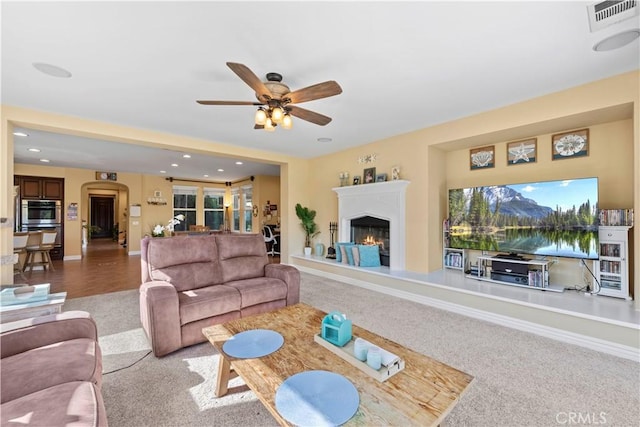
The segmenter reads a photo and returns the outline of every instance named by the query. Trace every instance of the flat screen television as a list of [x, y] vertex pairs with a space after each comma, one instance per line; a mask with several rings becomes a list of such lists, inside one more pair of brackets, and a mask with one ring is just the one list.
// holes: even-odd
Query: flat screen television
[[516, 257], [523, 253], [540, 256], [598, 259], [598, 178], [581, 178], [565, 180], [449, 189], [449, 247], [504, 253]]

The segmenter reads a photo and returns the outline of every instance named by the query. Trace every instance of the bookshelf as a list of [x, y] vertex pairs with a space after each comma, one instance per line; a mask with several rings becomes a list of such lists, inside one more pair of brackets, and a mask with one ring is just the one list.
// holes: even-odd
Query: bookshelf
[[443, 268], [465, 271], [466, 265], [466, 257], [465, 250], [449, 247], [450, 238], [449, 231], [450, 233], [448, 219], [443, 220]]

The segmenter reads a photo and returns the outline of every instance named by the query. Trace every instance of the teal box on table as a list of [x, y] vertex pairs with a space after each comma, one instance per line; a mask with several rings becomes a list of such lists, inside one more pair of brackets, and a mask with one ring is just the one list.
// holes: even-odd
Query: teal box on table
[[347, 319], [345, 315], [337, 311], [332, 311], [323, 318], [321, 333], [322, 338], [335, 345], [342, 347], [350, 341], [352, 337], [352, 324], [351, 320]]

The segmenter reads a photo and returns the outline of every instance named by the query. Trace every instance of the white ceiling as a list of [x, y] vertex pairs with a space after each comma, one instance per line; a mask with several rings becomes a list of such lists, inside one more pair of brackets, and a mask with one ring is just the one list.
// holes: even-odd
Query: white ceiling
[[[174, 177], [231, 181], [257, 174], [279, 174], [277, 166], [246, 162], [239, 168], [234, 160], [198, 156], [182, 160], [179, 136], [311, 158], [445, 122], [640, 68], [639, 40], [617, 50], [594, 53], [592, 46], [609, 35], [640, 26], [637, 16], [591, 34], [587, 16], [587, 2], [574, 1], [558, 2], [304, 2], [2, 2], [2, 103], [176, 135], [176, 152], [27, 130], [29, 138], [15, 138], [15, 162], [33, 163], [46, 156], [50, 165], [114, 171], [133, 171], [159, 175], [161, 168]], [[279, 72], [292, 91], [327, 80], [337, 80], [344, 92], [337, 96], [299, 105], [334, 119], [323, 127], [294, 118], [294, 129], [269, 133], [253, 129], [254, 106], [203, 106], [194, 102], [198, 99], [255, 101], [254, 92], [225, 65], [227, 61], [243, 63], [262, 79], [267, 72]], [[56, 78], [41, 73], [31, 65], [38, 61], [70, 70], [72, 78]], [[25, 150], [34, 144], [43, 151], [34, 155]], [[318, 142], [318, 138], [331, 138], [332, 142]]]

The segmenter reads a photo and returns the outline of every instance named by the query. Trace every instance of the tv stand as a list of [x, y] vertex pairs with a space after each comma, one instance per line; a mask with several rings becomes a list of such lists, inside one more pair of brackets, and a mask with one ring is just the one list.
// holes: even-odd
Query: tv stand
[[477, 269], [474, 269], [474, 274], [468, 274], [466, 277], [478, 280], [501, 284], [545, 291], [560, 292], [564, 291], [563, 287], [549, 284], [549, 269], [550, 261], [534, 259], [526, 259], [522, 257], [517, 257], [520, 259], [513, 259], [510, 254], [505, 257], [503, 255], [489, 256], [477, 256]]

